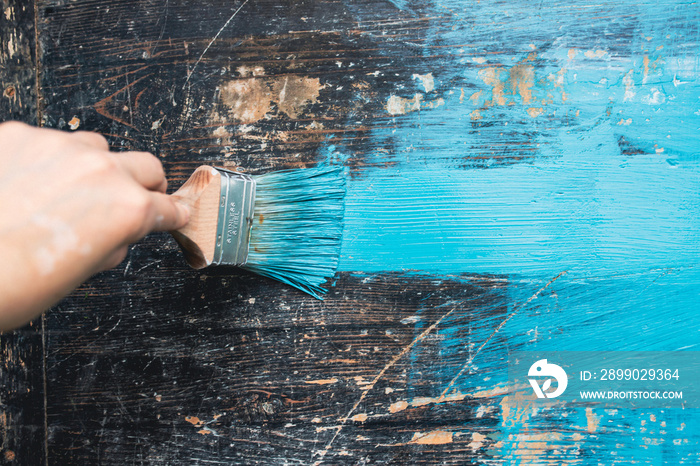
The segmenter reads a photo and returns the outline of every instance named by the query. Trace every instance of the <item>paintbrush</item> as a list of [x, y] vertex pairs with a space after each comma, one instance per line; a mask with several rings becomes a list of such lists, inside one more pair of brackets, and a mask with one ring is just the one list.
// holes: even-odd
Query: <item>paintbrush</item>
[[223, 265], [236, 266], [293, 286], [319, 299], [327, 290], [321, 286], [333, 276], [338, 265], [343, 223], [345, 189], [345, 179], [341, 168], [331, 167], [286, 170], [255, 176], [204, 165], [197, 168], [191, 176], [172, 196], [190, 208], [190, 221], [185, 227], [171, 232], [181, 248], [188, 263], [194, 268]]

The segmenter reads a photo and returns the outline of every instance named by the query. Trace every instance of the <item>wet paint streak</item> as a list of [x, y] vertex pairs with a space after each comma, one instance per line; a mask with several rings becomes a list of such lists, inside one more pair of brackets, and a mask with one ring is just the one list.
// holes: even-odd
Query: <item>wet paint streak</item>
[[[556, 12], [569, 10], [555, 1], [553, 17], [511, 15], [486, 6], [475, 12], [455, 2], [440, 2], [434, 9], [451, 11], [456, 21], [453, 30], [437, 31], [431, 42], [440, 44], [442, 53], [452, 56], [451, 67], [431, 71], [435, 90], [427, 93], [421, 83], [409, 80], [387, 101], [388, 124], [372, 130], [378, 145], [370, 163], [395, 162], [387, 168], [371, 170], [349, 183], [345, 238], [340, 270], [417, 270], [447, 273], [541, 274], [566, 269], [585, 275], [697, 264], [700, 244], [700, 207], [697, 196], [700, 186], [700, 69], [696, 24], [700, 17], [699, 9], [680, 4], [661, 13], [654, 5], [631, 5], [635, 17], [622, 26], [592, 17], [591, 29], [616, 28], [630, 35], [623, 47], [616, 37], [598, 37], [593, 47], [574, 25], [564, 29]], [[489, 34], [506, 39], [514, 52], [489, 56], [469, 45]], [[397, 115], [397, 98], [419, 104], [442, 97], [443, 105]], [[631, 13], [629, 5], [604, 5], [611, 18]], [[501, 166], [498, 159], [512, 155], [523, 162]], [[481, 160], [486, 170], [473, 170], [465, 160]], [[501, 15], [501, 21], [491, 25], [485, 19]], [[473, 16], [478, 26], [461, 24]], [[600, 15], [600, 8], [581, 15]], [[538, 42], [537, 37], [547, 37], [550, 43]]]
[[[416, 269], [421, 271], [540, 275], [565, 269], [587, 275], [698, 264], [700, 256], [700, 206], [696, 201], [700, 186], [700, 171], [695, 161], [673, 167], [657, 155], [642, 154], [625, 161], [616, 158], [612, 150], [618, 150], [615, 140], [602, 127], [565, 142], [572, 148], [580, 148], [581, 152], [568, 151], [560, 156], [541, 160], [534, 165], [518, 165], [487, 170], [455, 170], [431, 158], [420, 158], [414, 165], [375, 171], [349, 185], [341, 269], [371, 271]], [[560, 141], [570, 137], [562, 134]], [[431, 124], [423, 127], [430, 132]]]
[[[593, 6], [581, 4], [572, 16], [570, 3], [549, 2], [536, 11], [523, 1], [504, 6], [470, 5], [451, 0], [433, 3], [423, 14], [450, 15], [450, 27], [437, 27], [422, 46], [426, 56], [439, 44], [439, 67], [417, 70], [415, 76], [431, 76], [431, 86], [410, 78], [385, 101], [386, 119], [371, 128], [375, 151], [367, 156], [368, 169], [348, 180], [344, 240], [339, 270], [371, 272], [401, 271], [432, 274], [435, 278], [487, 274], [507, 278], [507, 309], [480, 310], [486, 317], [467, 321], [457, 312], [435, 330], [440, 351], [436, 361], [427, 344], [416, 345], [407, 356], [412, 367], [405, 398], [384, 407], [391, 415], [433, 404], [454, 406], [471, 399], [468, 394], [506, 386], [508, 353], [517, 350], [637, 350], [700, 351], [700, 70], [697, 5], [619, 2]], [[671, 464], [696, 463], [700, 418], [695, 412], [611, 410], [568, 406], [546, 412], [521, 404], [515, 394], [495, 396], [491, 407], [502, 412], [502, 425], [484, 441], [491, 455], [521, 464], [586, 460], [591, 450], [602, 451], [617, 465], [640, 461]], [[512, 311], [563, 270], [566, 274], [509, 320], [472, 361], [473, 354]], [[343, 159], [343, 143], [335, 139], [325, 147], [329, 159]], [[417, 336], [431, 324], [418, 316], [413, 323]], [[413, 390], [427, 380], [432, 380], [432, 392]], [[652, 415], [656, 419], [653, 434], [648, 426]]]
[[[486, 127], [492, 142], [510, 150], [507, 123], [529, 127], [536, 154], [530, 161], [480, 170], [460, 168], [460, 158], [491, 155], [479, 152], [481, 131], [473, 132], [469, 115], [474, 106], [460, 103], [455, 92], [441, 109], [426, 109], [396, 118], [398, 128], [374, 130], [377, 140], [391, 138], [396, 144], [392, 156], [397, 163], [388, 168], [373, 170], [349, 183], [345, 235], [340, 270], [411, 270], [453, 272], [538, 274], [566, 268], [584, 275], [698, 264], [700, 242], [700, 206], [696, 200], [700, 187], [700, 67], [684, 73], [685, 85], [665, 90], [663, 103], [656, 105], [647, 101], [662, 98], [657, 84], [639, 83], [634, 97], [625, 98], [624, 77], [628, 68], [642, 73], [641, 60], [629, 59], [617, 71], [606, 69], [596, 70], [592, 64], [578, 72], [570, 71], [572, 82], [564, 85], [568, 101], [543, 107], [546, 114], [532, 119], [520, 103], [502, 108], [487, 107], [480, 112], [502, 121], [498, 134]], [[659, 82], [677, 80], [679, 68], [672, 67], [657, 78]], [[629, 125], [617, 124], [632, 119]]]

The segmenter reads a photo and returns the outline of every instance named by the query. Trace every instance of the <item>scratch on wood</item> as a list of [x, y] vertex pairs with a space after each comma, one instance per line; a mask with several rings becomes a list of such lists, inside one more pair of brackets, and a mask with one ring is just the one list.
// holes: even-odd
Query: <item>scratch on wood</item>
[[122, 88], [117, 91], [94, 104], [94, 108], [96, 112], [105, 117], [123, 124], [132, 128], [134, 128], [133, 124], [131, 124], [123, 119], [116, 116], [110, 113], [106, 108], [109, 101], [122, 92], [127, 91], [139, 82], [153, 75], [153, 73], [149, 73], [149, 74], [137, 79], [126, 86]]
[[[392, 358], [377, 375], [363, 392], [358, 400], [352, 407], [348, 413], [341, 421], [341, 423], [338, 427], [336, 432], [324, 449], [319, 452], [320, 458], [314, 464], [314, 466], [320, 465], [326, 453], [327, 453], [349, 419], [376, 384], [390, 368], [394, 366], [403, 356], [409, 352], [412, 347], [422, 340], [436, 328], [441, 322], [455, 311], [458, 308], [455, 306], [427, 328], [399, 353]], [[455, 302], [445, 303], [452, 304]]]
[[216, 41], [222, 32], [230, 23], [243, 7], [247, 4], [249, 0], [245, 0], [244, 2], [231, 16], [205, 48], [204, 50], [195, 63], [192, 69], [188, 73], [187, 79], [182, 88], [184, 90], [196, 68], [213, 43]]
[[519, 306], [504, 319], [489, 336], [476, 351], [473, 355], [471, 355], [461, 369], [448, 385], [443, 391], [438, 399], [438, 403], [444, 400], [446, 395], [455, 383], [463, 374], [472, 362], [489, 342], [511, 318], [532, 301], [538, 297], [541, 292], [548, 288], [548, 287], [562, 276], [568, 272], [566, 270], [561, 272], [553, 278], [536, 292], [521, 305]]
[[452, 431], [436, 430], [437, 431], [423, 432], [415, 432], [411, 440], [407, 442], [392, 444], [379, 444], [376, 446], [402, 446], [415, 444], [422, 445], [439, 445], [452, 443], [454, 434]]
[[315, 384], [320, 385], [333, 384], [338, 382], [338, 378], [332, 377], [334, 378], [329, 379], [309, 380], [304, 382], [307, 384]]

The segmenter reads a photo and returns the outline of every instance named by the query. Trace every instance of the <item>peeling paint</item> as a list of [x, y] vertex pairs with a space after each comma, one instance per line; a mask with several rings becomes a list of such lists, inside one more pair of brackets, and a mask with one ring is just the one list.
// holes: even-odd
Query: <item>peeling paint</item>
[[607, 53], [607, 52], [603, 50], [598, 49], [596, 50], [588, 50], [584, 52], [584, 56], [590, 59], [600, 59], [606, 57]]
[[387, 102], [387, 112], [391, 115], [401, 115], [410, 112], [420, 110], [421, 106], [422, 94], [417, 94], [411, 99], [407, 99], [394, 95], [390, 96]]
[[408, 402], [401, 400], [390, 405], [389, 409], [388, 409], [391, 414], [396, 413], [405, 410], [408, 406]]
[[586, 412], [587, 428], [588, 433], [595, 433], [599, 427], [601, 416], [595, 415], [592, 407], [587, 407], [585, 411]]
[[508, 392], [513, 389], [503, 386], [496, 386], [495, 388], [469, 393], [462, 393], [458, 391], [442, 397], [438, 396], [434, 397], [415, 397], [410, 401], [402, 400], [392, 403], [388, 409], [391, 414], [402, 411], [409, 407], [421, 407], [434, 404], [448, 403], [462, 401], [466, 399], [475, 399], [490, 398], [498, 396]]
[[224, 126], [220, 126], [215, 129], [212, 133], [213, 136], [220, 138], [228, 138], [232, 136], [230, 132]]
[[472, 103], [472, 104], [476, 105], [479, 101], [483, 94], [483, 91], [480, 90], [472, 94], [469, 99]]
[[278, 109], [293, 119], [297, 119], [308, 106], [317, 102], [322, 87], [319, 78], [314, 78], [295, 76], [291, 77], [287, 76], [276, 80], [272, 83], [273, 101], [277, 103]]
[[308, 380], [304, 382], [307, 384], [325, 385], [337, 383], [339, 379], [334, 377], [332, 378], [328, 379]]
[[475, 433], [472, 433], [472, 439], [470, 443], [469, 442], [469, 446], [473, 452], [475, 452], [479, 450], [484, 444], [487, 438], [486, 436], [481, 434], [477, 432], [473, 432]]
[[501, 410], [502, 427], [516, 427], [525, 425], [525, 422], [538, 410], [530, 397], [525, 395], [521, 390], [505, 396], [500, 402]]
[[261, 67], [256, 67], [251, 70], [242, 66], [238, 71], [243, 76], [251, 76], [226, 82], [218, 87], [219, 99], [223, 112], [216, 110], [212, 113], [210, 120], [214, 123], [226, 123], [232, 120], [239, 123], [250, 124], [257, 122], [273, 111], [273, 105], [281, 112], [293, 119], [297, 119], [309, 106], [317, 102], [321, 91], [324, 87], [320, 84], [320, 79], [301, 76], [263, 77], [264, 71]]
[[501, 78], [502, 70], [494, 67], [490, 67], [479, 71], [478, 76], [483, 82], [492, 88], [491, 92], [492, 96], [491, 102], [487, 101], [486, 105], [506, 105], [506, 99], [504, 93], [505, 86]]
[[250, 78], [231, 81], [219, 87], [220, 95], [220, 100], [224, 106], [228, 109], [227, 115], [216, 118], [213, 120], [225, 121], [229, 118], [242, 123], [253, 123], [262, 119], [271, 109], [272, 94], [266, 83], [260, 79]]
[[77, 130], [79, 127], [81, 122], [79, 118], [76, 116], [74, 116], [68, 123], [70, 129], [73, 130]]
[[453, 442], [453, 432], [447, 431], [438, 430], [424, 433], [415, 432], [413, 438], [407, 444], [435, 445], [447, 444]]
[[529, 64], [521, 63], [511, 68], [509, 73], [508, 84], [512, 95], [520, 95], [523, 104], [529, 104], [532, 99], [532, 88], [534, 84], [534, 67]]
[[530, 103], [533, 99], [532, 90], [534, 83], [535, 74], [533, 64], [527, 63], [535, 59], [534, 51], [525, 59], [510, 68], [490, 67], [479, 71], [478, 76], [485, 84], [491, 87], [491, 100], [484, 102], [486, 106], [498, 105], [501, 106], [515, 102], [515, 97], [519, 96], [519, 102], [526, 105]]
[[544, 110], [543, 108], [539, 107], [531, 107], [527, 109], [527, 112], [530, 117], [535, 118], [543, 114]]
[[435, 88], [435, 82], [432, 73], [428, 73], [424, 75], [417, 74], [413, 74], [412, 78], [415, 80], [419, 80], [423, 86], [426, 93], [432, 92]]
[[200, 426], [204, 423], [198, 417], [194, 416], [186, 416], [185, 419], [186, 421], [195, 426]]

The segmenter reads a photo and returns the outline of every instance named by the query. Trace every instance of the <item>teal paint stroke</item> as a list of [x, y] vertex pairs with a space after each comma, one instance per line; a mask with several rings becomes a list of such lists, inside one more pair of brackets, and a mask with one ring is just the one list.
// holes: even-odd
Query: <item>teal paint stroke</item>
[[[399, 271], [436, 276], [494, 275], [509, 280], [508, 296], [502, 302], [508, 311], [469, 329], [470, 345], [479, 346], [498, 323], [561, 272], [567, 271], [549, 290], [515, 315], [486, 348], [482, 361], [502, 361], [510, 346], [552, 350], [697, 350], [700, 337], [700, 135], [699, 7], [680, 3], [664, 5], [611, 3], [583, 8], [551, 2], [544, 4], [550, 15], [526, 15], [529, 5], [515, 2], [509, 15], [491, 5], [472, 12], [459, 2], [441, 2], [457, 19], [430, 38], [450, 60], [435, 69], [418, 70], [420, 74], [434, 73], [435, 91], [426, 91], [420, 79], [410, 79], [393, 94], [405, 100], [404, 114], [389, 114], [371, 130], [376, 151], [368, 157], [371, 168], [349, 178], [340, 271], [376, 272]], [[465, 358], [464, 323], [447, 322], [442, 349], [446, 357]], [[344, 158], [342, 142], [326, 145], [327, 159]], [[493, 72], [502, 88], [502, 104], [488, 74]], [[455, 373], [433, 375], [444, 387]], [[489, 44], [499, 53], [491, 54], [472, 44]], [[616, 34], [591, 35], [597, 31], [624, 33], [622, 41]], [[513, 154], [519, 157], [504, 164], [502, 158]], [[544, 312], [557, 301], [557, 312]]]
[[[536, 6], [523, 1], [497, 5], [449, 0], [434, 4], [434, 14], [452, 20], [435, 22], [423, 53], [436, 53], [429, 45], [440, 45], [436, 67], [417, 70], [417, 74], [433, 73], [435, 89], [428, 92], [417, 78], [395, 89], [393, 113], [386, 101], [386, 120], [375, 123], [370, 135], [375, 151], [366, 155], [368, 168], [349, 178], [344, 233], [339, 270], [372, 273], [400, 271], [439, 278], [493, 275], [509, 282], [503, 299], [457, 311], [436, 330], [438, 353], [426, 343], [414, 346], [409, 356], [408, 395], [437, 397], [451, 384], [456, 393], [471, 393], [506, 386], [508, 352], [518, 350], [584, 351], [623, 350], [699, 351], [700, 340], [700, 50], [700, 7], [685, 3], [622, 2], [597, 4], [545, 2]], [[697, 412], [612, 410], [595, 412], [602, 422], [594, 435], [587, 433], [588, 414], [584, 407], [571, 406], [538, 413], [530, 406], [514, 406], [529, 414], [503, 419], [492, 439], [502, 441], [494, 456], [528, 464], [533, 458], [519, 456], [523, 442], [543, 441], [559, 452], [551, 461], [581, 461], [581, 452], [562, 449], [577, 444], [573, 435], [583, 435], [582, 449], [601, 452], [612, 463], [692, 464], [698, 460], [700, 421]], [[341, 140], [325, 145], [327, 159], [349, 158]], [[451, 404], [451, 411], [465, 410], [464, 430], [469, 434], [475, 414], [462, 404]], [[563, 270], [567, 272], [526, 306], [520, 307]], [[421, 318], [415, 325], [416, 336], [432, 322]], [[555, 430], [564, 438], [535, 436]], [[510, 319], [496, 334], [492, 333], [504, 319]], [[571, 427], [570, 433], [561, 434], [563, 424]], [[629, 429], [622, 433], [618, 427], [629, 422]], [[454, 367], [467, 367], [461, 376]], [[486, 340], [480, 354], [470, 359]], [[505, 402], [493, 409], [504, 411]]]
[[[393, 124], [377, 125], [371, 136], [378, 143], [369, 163], [393, 162], [392, 166], [365, 171], [348, 183], [344, 238], [339, 270], [461, 272], [543, 277], [565, 270], [576, 277], [698, 265], [700, 254], [700, 70], [697, 27], [685, 31], [679, 27], [700, 21], [699, 11], [680, 4], [659, 13], [656, 5], [636, 6], [637, 21], [628, 57], [599, 37], [589, 49], [569, 44], [565, 35], [540, 51], [526, 33], [514, 47], [523, 52], [491, 57], [465, 46], [454, 46], [452, 68], [423, 71], [435, 73], [436, 90], [426, 93], [418, 79], [406, 83], [405, 89], [397, 89], [396, 96], [409, 100], [420, 94], [421, 109], [388, 116]], [[439, 32], [440, 43], [470, 43], [473, 27]], [[499, 154], [522, 153], [524, 144], [532, 155], [518, 163], [498, 164]], [[488, 72], [495, 73], [504, 90], [501, 105], [493, 85], [487, 82]], [[528, 92], [519, 92], [518, 75], [532, 74]], [[463, 168], [468, 159], [483, 159], [487, 169]], [[676, 28], [673, 23], [685, 7], [691, 18]], [[535, 27], [537, 17], [511, 24], [515, 28]], [[546, 29], [558, 24], [553, 20], [537, 26]], [[330, 155], [343, 148], [328, 146]], [[458, 6], [459, 2], [445, 3], [441, 6]], [[477, 111], [481, 120], [472, 120]]]
[[380, 271], [413, 269], [439, 273], [466, 272], [488, 274], [553, 274], [562, 270], [575, 274], [596, 275], [605, 273], [697, 265], [700, 257], [700, 205], [697, 201], [700, 190], [700, 171], [696, 161], [672, 166], [656, 155], [639, 155], [632, 159], [622, 160], [611, 155], [618, 147], [603, 127], [578, 136], [561, 135], [561, 140], [582, 152], [567, 151], [562, 156], [541, 160], [535, 165], [519, 165], [483, 170], [452, 170], [433, 159], [426, 159], [411, 166], [373, 171], [363, 178], [349, 182], [346, 206], [345, 228], [340, 270]]
[[405, 0], [387, 0], [398, 9], [401, 10], [403, 10], [407, 8], [407, 1]]

